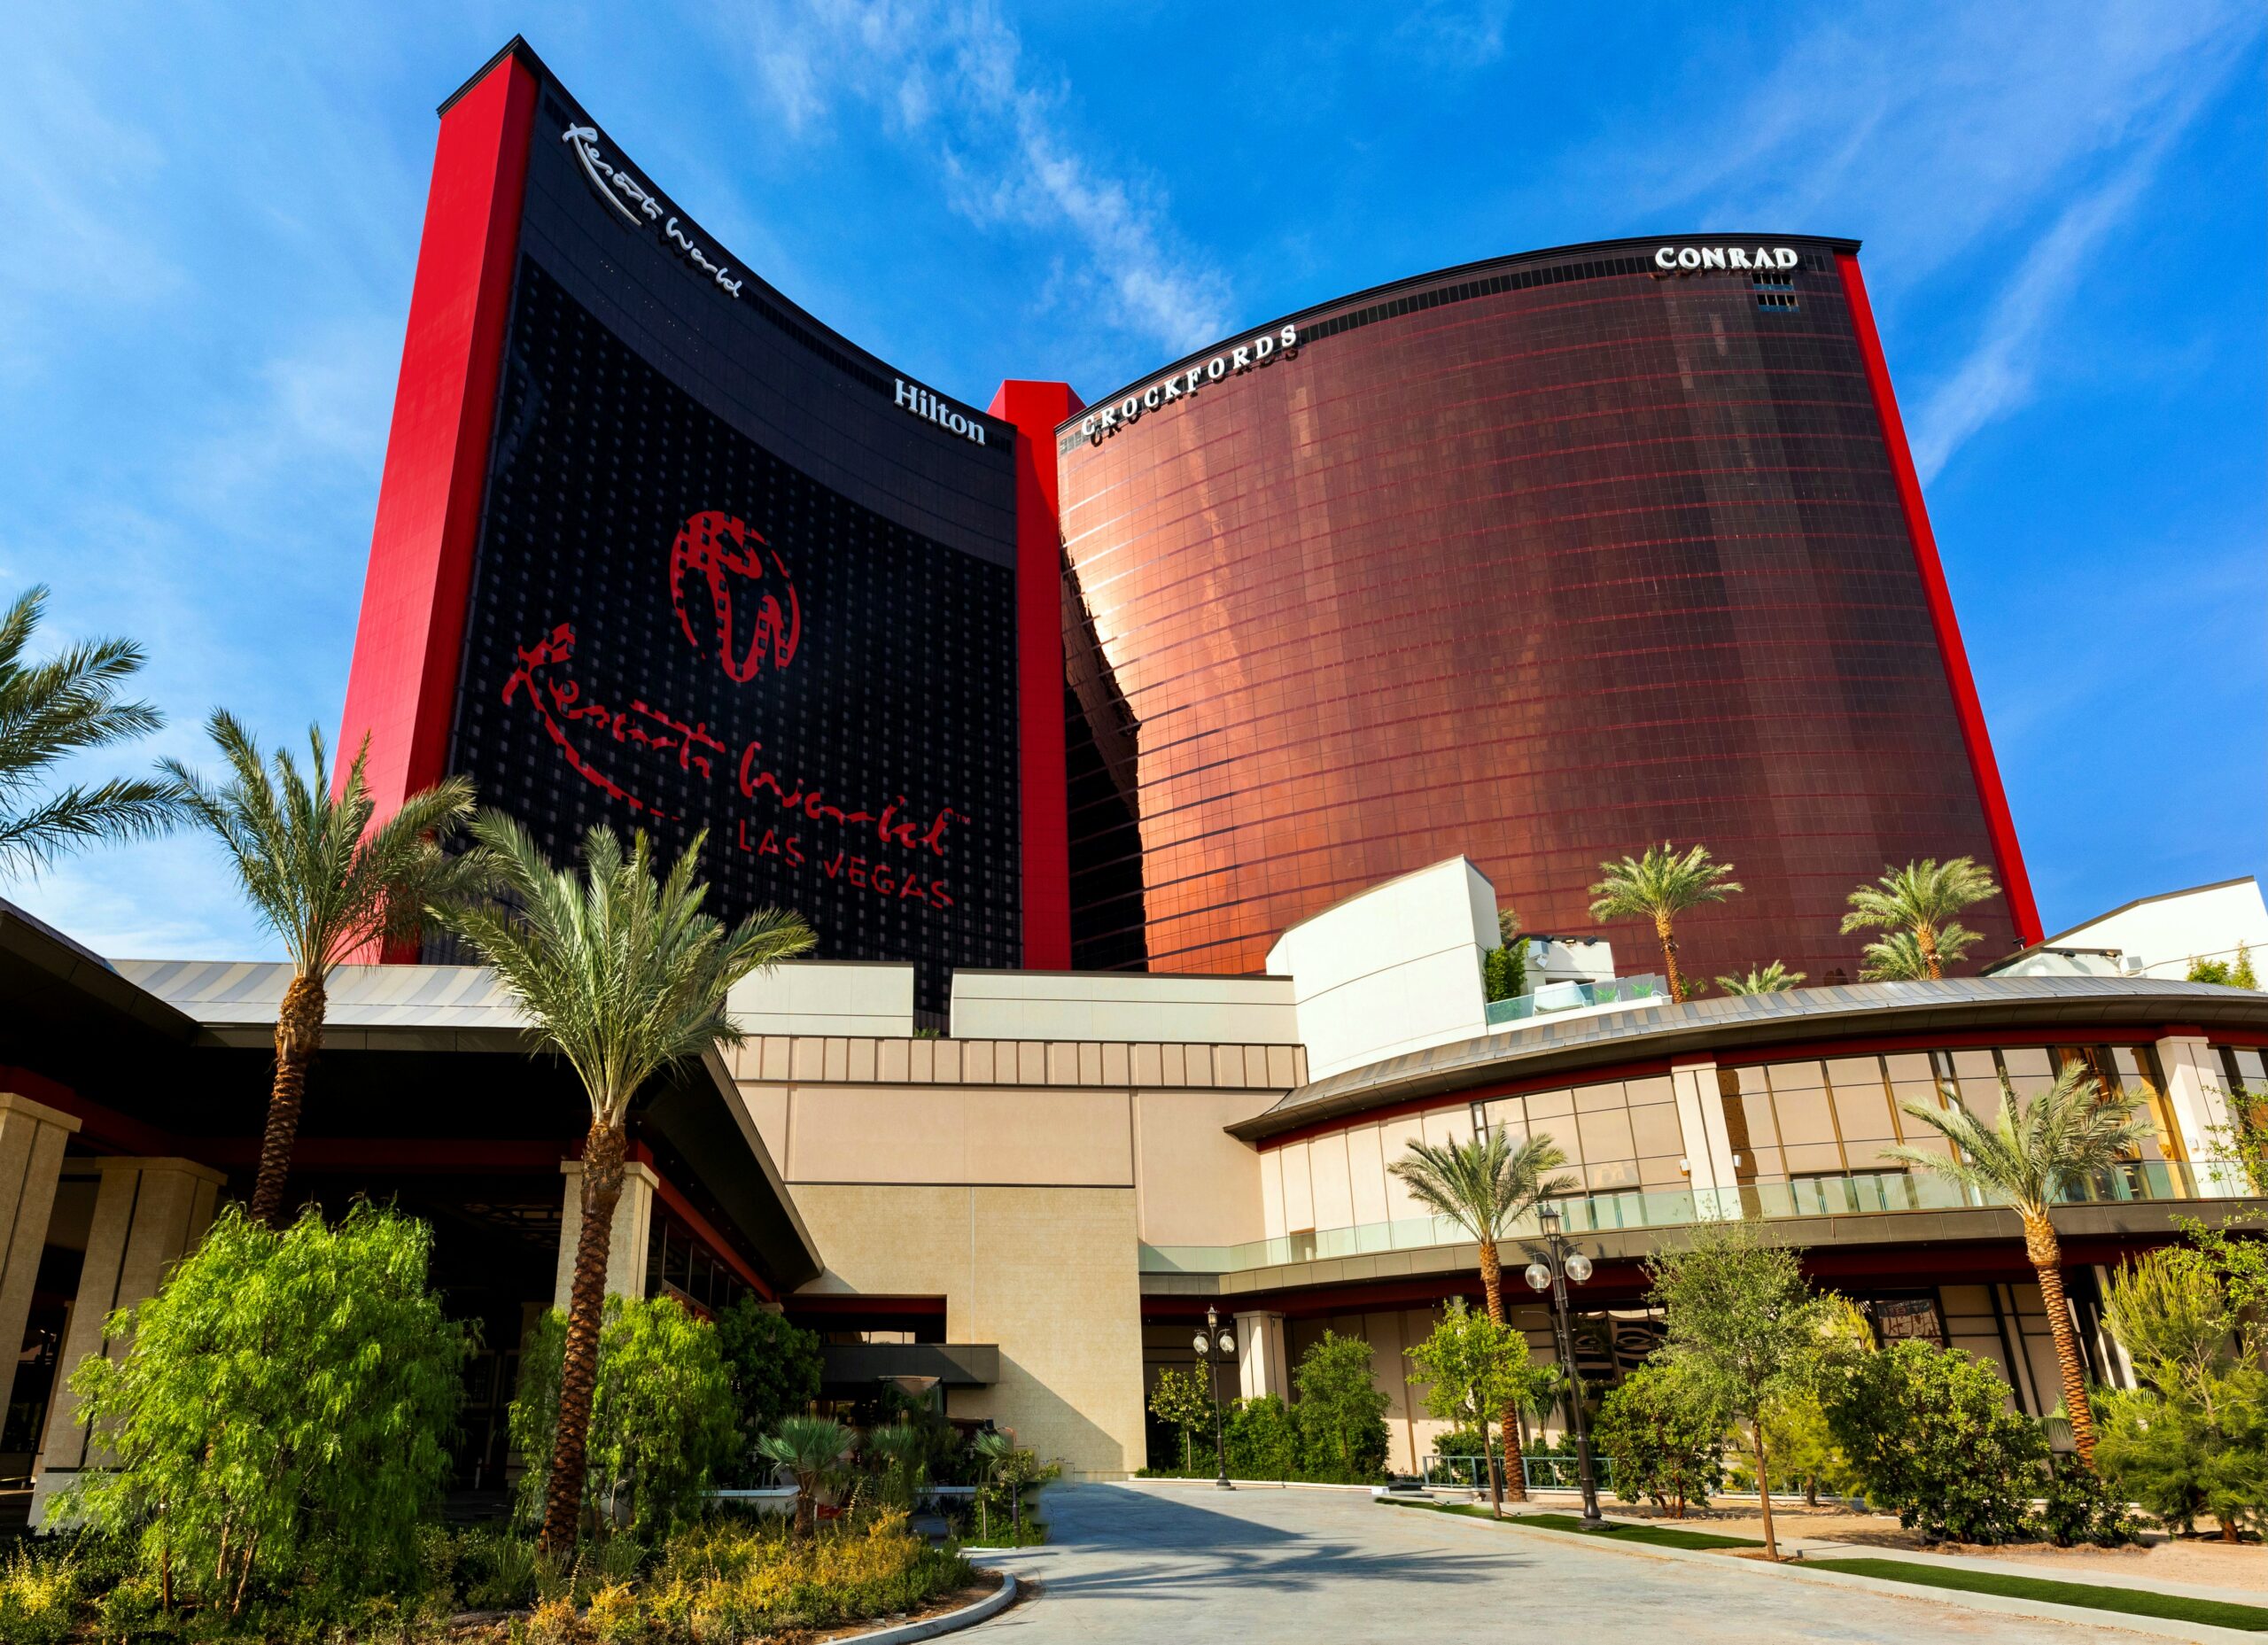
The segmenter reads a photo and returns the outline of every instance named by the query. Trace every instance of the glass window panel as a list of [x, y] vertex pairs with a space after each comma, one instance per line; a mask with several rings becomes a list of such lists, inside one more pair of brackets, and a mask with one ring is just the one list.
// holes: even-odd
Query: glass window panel
[[1775, 1092], [1773, 1098], [1782, 1145], [1792, 1148], [1795, 1145], [1835, 1144], [1837, 1134], [1827, 1094], [1822, 1090]]

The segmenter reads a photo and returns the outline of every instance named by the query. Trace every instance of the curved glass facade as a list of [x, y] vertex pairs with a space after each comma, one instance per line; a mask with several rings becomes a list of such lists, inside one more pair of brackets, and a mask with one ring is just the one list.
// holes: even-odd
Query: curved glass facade
[[[1839, 260], [1849, 245], [1798, 239], [1776, 266], [1661, 274], [1651, 241], [1518, 258], [1407, 282], [1295, 316], [1296, 344], [1237, 369], [1169, 375], [1186, 392], [1154, 398], [1138, 383], [1113, 427], [1068, 423], [1059, 435], [1072, 711], [1075, 962], [1192, 972], [1253, 972], [1283, 928], [1367, 885], [1461, 852], [1478, 862], [1532, 932], [1591, 932], [1587, 890], [1603, 859], [1660, 841], [1702, 842], [1737, 868], [1746, 893], [1680, 924], [1687, 969], [1697, 976], [1780, 958], [1819, 981], [1857, 971], [1860, 939], [1837, 933], [1848, 891], [1890, 863], [1968, 853], [2007, 876], [1944, 650], [1896, 469]], [[2017, 927], [2004, 900], [1971, 910], [1980, 959], [2008, 951]], [[1623, 969], [1658, 963], [1650, 928], [1610, 927]]]

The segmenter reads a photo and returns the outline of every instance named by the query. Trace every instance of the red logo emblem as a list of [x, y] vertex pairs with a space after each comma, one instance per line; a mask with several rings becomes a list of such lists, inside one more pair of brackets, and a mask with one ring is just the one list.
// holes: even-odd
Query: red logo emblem
[[[687, 580], [696, 578], [706, 585], [716, 654], [728, 679], [743, 683], [756, 677], [768, 659], [773, 670], [786, 670], [792, 661], [800, 638], [800, 607], [794, 584], [778, 554], [740, 519], [714, 509], [689, 516], [672, 545], [670, 564], [670, 592], [684, 637], [699, 651], [709, 648], [687, 605]], [[735, 618], [735, 594], [742, 597], [740, 610], [751, 631], [742, 645]]]

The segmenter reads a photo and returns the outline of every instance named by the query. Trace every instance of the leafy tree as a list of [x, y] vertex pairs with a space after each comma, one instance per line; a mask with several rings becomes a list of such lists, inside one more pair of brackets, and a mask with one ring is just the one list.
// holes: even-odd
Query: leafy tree
[[105, 1335], [128, 1343], [121, 1358], [89, 1357], [70, 1379], [92, 1439], [114, 1457], [113, 1469], [81, 1475], [62, 1509], [133, 1544], [143, 1568], [159, 1577], [169, 1608], [177, 1595], [235, 1618], [256, 1598], [308, 1581], [340, 1596], [377, 1593], [415, 1578], [417, 1526], [439, 1508], [470, 1339], [427, 1284], [432, 1236], [423, 1222], [359, 1204], [334, 1229], [312, 1209], [281, 1231], [228, 1207], [145, 1304], [111, 1315]]
[[1715, 980], [1718, 987], [1728, 995], [1750, 996], [1791, 990], [1806, 980], [1807, 973], [1789, 970], [1782, 960], [1774, 959], [1762, 967], [1751, 967], [1745, 975], [1720, 975]]
[[445, 851], [440, 840], [470, 814], [474, 797], [469, 780], [455, 776], [410, 797], [382, 823], [366, 780], [367, 738], [334, 792], [322, 733], [311, 727], [306, 772], [281, 748], [266, 763], [252, 735], [226, 711], [215, 711], [206, 726], [229, 770], [229, 780], [216, 787], [176, 760], [165, 763], [195, 820], [220, 842], [246, 898], [282, 943], [293, 973], [281, 999], [275, 1031], [275, 1067], [251, 1209], [263, 1222], [279, 1220], [309, 1071], [323, 1041], [328, 984], [337, 966], [359, 952], [414, 941], [428, 918], [429, 905], [460, 895], [478, 871], [476, 864]]
[[1498, 916], [1500, 946], [1482, 953], [1485, 998], [1490, 1002], [1516, 998], [1528, 992], [1526, 946], [1516, 912], [1508, 908], [1500, 910]]
[[1697, 844], [1681, 853], [1667, 842], [1647, 848], [1641, 857], [1601, 865], [1603, 879], [1590, 887], [1591, 914], [1600, 923], [1626, 919], [1651, 920], [1660, 945], [1673, 1001], [1682, 1001], [1689, 997], [1680, 968], [1674, 926], [1677, 916], [1702, 904], [1720, 902], [1744, 888], [1729, 879], [1733, 865], [1715, 863], [1705, 847]]
[[1803, 1278], [1798, 1259], [1790, 1250], [1764, 1245], [1746, 1222], [1732, 1221], [1699, 1225], [1685, 1245], [1660, 1252], [1647, 1262], [1653, 1300], [1666, 1311], [1666, 1331], [1661, 1356], [1696, 1394], [1714, 1403], [1732, 1422], [1743, 1425], [1758, 1463], [1767, 1557], [1778, 1558], [1770, 1503], [1769, 1439], [1763, 1424], [1769, 1411], [1806, 1386], [1818, 1367], [1828, 1311]]
[[2239, 943], [2233, 960], [2193, 958], [2186, 975], [2186, 981], [2257, 990], [2259, 984], [2247, 944]]
[[1912, 932], [1896, 931], [1864, 946], [1860, 974], [1860, 981], [1919, 981], [1930, 978], [1929, 960]]
[[991, 1507], [997, 1503], [1006, 1506], [1012, 1517], [1012, 1545], [1021, 1546], [1024, 1541], [1023, 1505], [1029, 1491], [1061, 1477], [1060, 1464], [1042, 1464], [1034, 1450], [1015, 1447], [1010, 1435], [991, 1430], [975, 1434], [971, 1444], [983, 1460], [983, 1478], [976, 1497], [984, 1533], [989, 1539], [989, 1519]]
[[2268, 1320], [2238, 1305], [2206, 1251], [2171, 1246], [2121, 1269], [2105, 1292], [2105, 1317], [2133, 1360], [2142, 1388], [2100, 1396], [2105, 1421], [2101, 1463], [2113, 1486], [2170, 1525], [2187, 1532], [2201, 1511], [2215, 1515], [2227, 1540], [2268, 1515], [2268, 1378], [2259, 1362], [2268, 1345]]
[[1652, 1362], [1642, 1367], [1604, 1394], [1592, 1433], [1593, 1440], [1612, 1463], [1617, 1494], [1626, 1501], [1651, 1501], [1682, 1518], [1689, 1503], [1705, 1507], [1710, 1494], [1722, 1486], [1726, 1416], [1712, 1387], [1682, 1375], [1674, 1362]]
[[[729, 1463], [739, 1441], [731, 1381], [716, 1329], [667, 1296], [641, 1300], [615, 1296], [606, 1300], [581, 1494], [602, 1529], [628, 1520], [641, 1540], [651, 1542], [695, 1516], [717, 1471]], [[567, 1320], [555, 1308], [540, 1320], [523, 1347], [521, 1384], [509, 1414], [514, 1447], [528, 1462], [521, 1487], [527, 1517], [539, 1517], [550, 1494], [547, 1460], [554, 1455]]]
[[1964, 855], [1940, 863], [1931, 858], [1908, 864], [1901, 868], [1886, 868], [1875, 885], [1858, 888], [1848, 897], [1852, 911], [1842, 919], [1843, 933], [1878, 928], [1891, 934], [1904, 933], [1912, 935], [1928, 979], [1941, 979], [1945, 965], [1956, 963], [1980, 935], [1960, 927], [1955, 917], [1967, 907], [2000, 894], [1987, 871]]
[[612, 1221], [624, 1181], [628, 1106], [648, 1082], [671, 1066], [742, 1037], [725, 1013], [727, 992], [741, 978], [811, 949], [815, 937], [799, 916], [764, 908], [730, 930], [702, 910], [706, 888], [695, 879], [703, 832], [661, 879], [646, 834], [638, 832], [627, 850], [612, 830], [594, 826], [585, 838], [585, 873], [555, 870], [520, 823], [493, 810], [477, 819], [472, 827], [486, 876], [509, 901], [447, 909], [448, 921], [484, 956], [530, 1017], [536, 1043], [560, 1054], [575, 1071], [588, 1098], [589, 1122], [584, 1144], [579, 1222], [542, 1543], [555, 1552], [572, 1546], [579, 1520]]
[[1153, 1416], [1181, 1432], [1184, 1446], [1183, 1471], [1193, 1471], [1194, 1435], [1213, 1425], [1215, 1403], [1204, 1378], [1196, 1372], [1168, 1367], [1161, 1369], [1153, 1389], [1149, 1409]]
[[[1418, 1202], [1436, 1215], [1454, 1221], [1476, 1238], [1487, 1317], [1499, 1325], [1507, 1324], [1499, 1241], [1542, 1199], [1573, 1192], [1578, 1182], [1572, 1175], [1554, 1175], [1565, 1162], [1565, 1152], [1544, 1133], [1516, 1144], [1503, 1128], [1493, 1128], [1463, 1143], [1431, 1145], [1413, 1140], [1403, 1156], [1387, 1168]], [[1508, 1494], [1515, 1501], [1526, 1500], [1516, 1404], [1508, 1402], [1500, 1413]]]
[[1384, 1419], [1390, 1398], [1374, 1384], [1372, 1346], [1360, 1338], [1343, 1337], [1329, 1330], [1302, 1354], [1293, 1377], [1298, 1394], [1297, 1413], [1306, 1470], [1310, 1478], [1350, 1483], [1371, 1480], [1382, 1473], [1389, 1439]]
[[[1782, 1478], [1801, 1481], [1807, 1505], [1817, 1506], [1821, 1490], [1839, 1491], [1850, 1483], [1849, 1463], [1834, 1439], [1815, 1389], [1804, 1388], [1789, 1394], [1767, 1410], [1764, 1425], [1767, 1450], [1773, 1466]], [[1756, 1458], [1742, 1440], [1731, 1447], [1741, 1469], [1752, 1474], [1757, 1470]]]
[[805, 1416], [783, 1416], [776, 1432], [759, 1440], [758, 1454], [789, 1474], [798, 1492], [795, 1512], [795, 1530], [798, 1536], [808, 1537], [815, 1533], [819, 1493], [843, 1476], [853, 1439], [850, 1430], [830, 1418]]
[[1901, 1525], [1931, 1539], [1994, 1544], [2030, 1534], [2030, 1503], [2047, 1448], [2040, 1424], [2007, 1408], [2007, 1385], [1994, 1369], [1968, 1354], [1905, 1339], [1834, 1362], [1821, 1374], [1821, 1401], [1829, 1429], [1871, 1504], [1898, 1513]]
[[1279, 1396], [1270, 1394], [1238, 1401], [1231, 1406], [1226, 1418], [1225, 1439], [1231, 1475], [1244, 1478], [1288, 1480], [1300, 1478], [1298, 1428], [1290, 1408]]
[[1901, 1105], [1907, 1113], [1936, 1129], [1953, 1145], [1950, 1158], [1903, 1145], [1884, 1150], [1884, 1158], [1935, 1173], [2008, 1203], [2022, 1219], [2028, 1257], [2036, 1271], [2058, 1360], [2066, 1409], [2081, 1460], [2092, 1467], [2094, 1437], [2081, 1357], [2062, 1283], [2061, 1249], [2049, 1207], [2068, 1191], [2127, 1157], [2150, 1128], [2139, 1096], [2105, 1091], [2082, 1064], [2062, 1069], [2051, 1088], [2025, 1102], [2002, 1075], [2000, 1113], [1991, 1124], [1975, 1115], [1949, 1088], [1947, 1109], [1914, 1101]]
[[[1422, 1400], [1428, 1414], [1441, 1420], [1485, 1430], [1491, 1416], [1518, 1408], [1538, 1380], [1524, 1333], [1487, 1315], [1471, 1313], [1463, 1297], [1453, 1297], [1426, 1340], [1405, 1351], [1415, 1366], [1407, 1381], [1428, 1385]], [[1502, 1492], [1494, 1469], [1489, 1470], [1492, 1514], [1502, 1515]]]
[[146, 702], [120, 700], [121, 687], [143, 667], [146, 656], [136, 642], [118, 639], [80, 642], [42, 663], [26, 661], [45, 608], [49, 590], [37, 585], [26, 591], [0, 617], [0, 877], [35, 872], [82, 844], [138, 840], [165, 833], [179, 819], [182, 796], [176, 783], [149, 779], [113, 779], [90, 788], [76, 784], [43, 795], [36, 792], [55, 765], [69, 757], [148, 734], [162, 727], [164, 717]]
[[757, 1440], [775, 1429], [781, 1416], [804, 1411], [819, 1397], [824, 1361], [818, 1335], [790, 1323], [784, 1315], [748, 1294], [716, 1317], [717, 1338], [732, 1385], [742, 1437], [735, 1464], [753, 1456]]

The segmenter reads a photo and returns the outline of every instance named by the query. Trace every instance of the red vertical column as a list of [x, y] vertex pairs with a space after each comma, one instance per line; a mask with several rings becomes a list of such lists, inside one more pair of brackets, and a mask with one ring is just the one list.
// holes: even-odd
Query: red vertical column
[[1023, 966], [1031, 969], [1068, 969], [1071, 963], [1060, 571], [1060, 493], [1055, 429], [1084, 404], [1066, 384], [1050, 382], [1005, 380], [989, 407], [990, 414], [1016, 425], [1017, 566], [1016, 572]]
[[515, 53], [506, 53], [442, 113], [341, 731], [341, 765], [368, 736], [367, 777], [382, 816], [444, 775], [510, 295], [537, 90], [536, 77]]
[[1838, 271], [1888, 453], [1973, 774], [1984, 811], [2010, 912], [2022, 942], [2039, 943], [2043, 932], [1947, 586], [1858, 262], [1853, 253], [1837, 254]]

